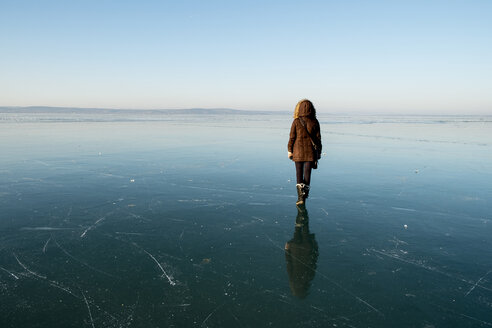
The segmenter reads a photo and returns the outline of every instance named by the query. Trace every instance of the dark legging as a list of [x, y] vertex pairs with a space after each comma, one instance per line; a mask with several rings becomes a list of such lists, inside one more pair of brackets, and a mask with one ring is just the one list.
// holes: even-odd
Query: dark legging
[[313, 162], [295, 162], [296, 172], [297, 183], [299, 184], [304, 183], [308, 185], [310, 185], [311, 171], [313, 166]]

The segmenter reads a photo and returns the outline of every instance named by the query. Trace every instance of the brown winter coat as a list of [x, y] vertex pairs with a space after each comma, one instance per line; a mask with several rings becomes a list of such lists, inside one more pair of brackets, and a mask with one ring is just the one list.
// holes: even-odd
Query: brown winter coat
[[301, 123], [300, 118], [304, 121], [306, 127], [318, 148], [318, 150], [320, 155], [322, 146], [321, 141], [320, 126], [318, 120], [310, 115], [304, 116], [311, 113], [305, 113], [299, 112], [299, 118], [294, 119], [290, 132], [290, 138], [288, 144], [288, 151], [293, 153], [293, 161], [298, 162], [314, 161], [319, 159], [315, 155], [311, 140], [306, 130]]

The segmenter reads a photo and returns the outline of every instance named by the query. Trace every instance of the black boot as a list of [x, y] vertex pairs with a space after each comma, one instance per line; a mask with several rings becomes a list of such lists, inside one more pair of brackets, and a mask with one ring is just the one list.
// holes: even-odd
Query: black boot
[[306, 184], [304, 184], [303, 192], [304, 194], [304, 203], [307, 198], [308, 198], [309, 194], [310, 186]]
[[298, 201], [297, 199], [296, 205], [302, 205], [304, 204], [305, 196], [305, 184], [301, 183], [302, 184], [296, 184], [298, 196]]

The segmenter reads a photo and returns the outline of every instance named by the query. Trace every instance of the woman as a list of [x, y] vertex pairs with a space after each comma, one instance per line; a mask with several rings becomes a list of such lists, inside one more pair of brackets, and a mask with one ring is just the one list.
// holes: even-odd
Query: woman
[[290, 138], [288, 144], [288, 157], [295, 162], [296, 171], [298, 199], [296, 204], [301, 205], [305, 203], [305, 199], [308, 198], [311, 178], [311, 170], [317, 167], [317, 162], [321, 155], [322, 146], [321, 141], [320, 126], [316, 116], [316, 111], [311, 101], [304, 99], [297, 103], [294, 114], [294, 120], [291, 127]]

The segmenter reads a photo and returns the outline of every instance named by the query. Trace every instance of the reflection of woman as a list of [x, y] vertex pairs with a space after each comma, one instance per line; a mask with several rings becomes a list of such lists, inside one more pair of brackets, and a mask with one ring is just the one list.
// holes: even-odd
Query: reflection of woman
[[298, 199], [296, 205], [304, 204], [306, 198], [308, 198], [310, 185], [311, 173], [311, 169], [316, 168], [317, 162], [321, 155], [321, 150], [322, 146], [321, 141], [320, 126], [316, 116], [316, 112], [312, 103], [308, 99], [303, 99], [297, 105], [294, 114], [294, 120], [291, 127], [288, 145], [288, 157], [295, 162], [296, 171]]
[[318, 247], [314, 234], [310, 233], [308, 223], [309, 220], [307, 211], [303, 205], [302, 207], [298, 207], [298, 214], [296, 220], [295, 230], [293, 238], [285, 244], [285, 254], [290, 288], [293, 295], [300, 298], [306, 298], [310, 285], [315, 275], [318, 256]]

